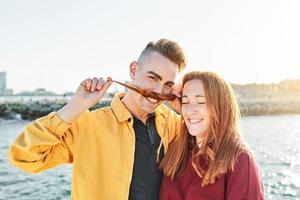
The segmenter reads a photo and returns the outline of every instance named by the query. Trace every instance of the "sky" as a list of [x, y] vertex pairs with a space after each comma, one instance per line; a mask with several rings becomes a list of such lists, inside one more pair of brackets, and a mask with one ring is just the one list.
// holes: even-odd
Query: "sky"
[[213, 71], [219, 74], [227, 81], [231, 83], [265, 83], [278, 82], [285, 79], [300, 79], [300, 0], [197, 0], [193, 1], [173, 0], [160, 0], [145, 1], [139, 0], [117, 1], [67, 1], [55, 0], [47, 1], [29, 0], [23, 1], [12, 0], [6, 1], [0, 0], [0, 71], [7, 71], [7, 87], [13, 89], [15, 93], [26, 90], [34, 90], [40, 87], [59, 93], [67, 91], [75, 91], [82, 80], [89, 77], [105, 77], [110, 76], [114, 79], [121, 81], [130, 80], [129, 71], [129, 64], [138, 58], [139, 54], [149, 41], [167, 38], [178, 42], [183, 48], [188, 61], [186, 70], [181, 75], [189, 71], [197, 70], [206, 71]]

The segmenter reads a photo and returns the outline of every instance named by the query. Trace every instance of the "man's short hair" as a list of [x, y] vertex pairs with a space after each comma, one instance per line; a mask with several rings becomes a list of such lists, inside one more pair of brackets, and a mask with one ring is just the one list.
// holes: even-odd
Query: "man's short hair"
[[186, 59], [182, 49], [176, 42], [166, 39], [161, 39], [155, 42], [149, 42], [145, 48], [142, 52], [139, 58], [139, 60], [143, 58], [141, 57], [147, 56], [152, 53], [155, 52], [156, 52], [163, 56], [167, 58], [178, 65], [178, 70], [180, 71], [184, 69], [186, 65]]

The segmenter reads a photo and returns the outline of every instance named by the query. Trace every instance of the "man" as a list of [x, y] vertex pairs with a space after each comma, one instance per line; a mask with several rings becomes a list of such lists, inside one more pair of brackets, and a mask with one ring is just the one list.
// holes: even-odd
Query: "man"
[[[97, 199], [110, 200], [153, 200], [158, 198], [162, 174], [158, 167], [157, 157], [160, 160], [175, 136], [176, 128], [179, 124], [178, 116], [161, 102], [151, 98], [147, 98], [133, 91], [129, 91], [125, 94], [117, 94], [113, 99], [110, 107], [101, 108], [92, 112], [86, 111], [101, 99], [112, 82], [111, 77], [106, 80], [94, 78], [87, 79], [81, 83], [71, 101], [58, 111], [36, 120], [27, 126], [10, 147], [9, 156], [12, 163], [23, 170], [34, 173], [51, 168], [63, 163], [73, 163], [72, 194], [72, 199], [89, 200]], [[143, 51], [138, 59], [130, 64], [130, 74], [133, 84], [145, 90], [165, 94], [171, 94], [177, 73], [185, 67], [185, 59], [182, 49], [173, 41], [162, 39], [155, 43], [151, 41]]]

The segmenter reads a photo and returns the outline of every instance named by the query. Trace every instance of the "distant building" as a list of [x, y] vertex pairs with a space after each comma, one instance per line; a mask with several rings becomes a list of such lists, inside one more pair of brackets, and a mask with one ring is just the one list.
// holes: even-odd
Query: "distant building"
[[11, 89], [6, 89], [4, 93], [4, 95], [11, 96], [9, 95], [13, 95], [13, 90]]
[[13, 95], [13, 90], [11, 89], [7, 89], [6, 86], [6, 72], [0, 72], [0, 96], [11, 95]]
[[51, 91], [47, 91], [46, 89], [42, 88], [38, 88], [34, 91], [24, 91], [18, 94], [18, 95], [27, 96], [53, 96], [57, 95], [55, 93]]
[[6, 91], [6, 72], [0, 72], [0, 95], [4, 95]]
[[66, 96], [72, 96], [76, 93], [72, 92], [65, 92], [61, 95]]

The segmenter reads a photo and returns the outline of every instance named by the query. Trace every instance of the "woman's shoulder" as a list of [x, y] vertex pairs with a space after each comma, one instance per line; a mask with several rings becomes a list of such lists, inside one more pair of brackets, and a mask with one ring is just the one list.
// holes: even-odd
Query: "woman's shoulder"
[[229, 174], [240, 174], [240, 173], [244, 174], [248, 174], [257, 173], [258, 169], [254, 153], [250, 150], [243, 150], [237, 157], [236, 162], [232, 170], [229, 171]]
[[233, 170], [229, 170], [226, 175], [227, 193], [228, 199], [239, 199], [243, 198], [248, 197], [247, 199], [263, 199], [263, 188], [259, 170], [253, 153], [250, 151], [244, 151], [237, 156], [237, 159]]
[[245, 149], [247, 150], [244, 150], [237, 156], [236, 165], [241, 165], [250, 164], [254, 162], [255, 162], [255, 156], [253, 152], [249, 149]]

